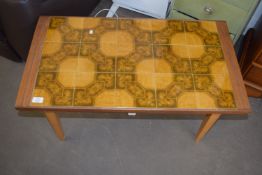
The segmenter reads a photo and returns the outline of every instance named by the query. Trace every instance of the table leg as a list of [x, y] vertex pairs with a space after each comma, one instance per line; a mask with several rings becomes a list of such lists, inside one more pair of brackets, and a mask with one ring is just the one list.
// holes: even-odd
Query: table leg
[[212, 114], [207, 116], [202, 122], [199, 130], [196, 136], [196, 139], [195, 139], [197, 143], [202, 139], [215, 123], [219, 118], [222, 115], [220, 114], [214, 113]]
[[55, 112], [45, 111], [47, 112], [44, 112], [47, 119], [49, 123], [52, 127], [54, 129], [55, 133], [60, 140], [64, 140], [64, 135], [61, 125], [59, 117], [57, 116]]

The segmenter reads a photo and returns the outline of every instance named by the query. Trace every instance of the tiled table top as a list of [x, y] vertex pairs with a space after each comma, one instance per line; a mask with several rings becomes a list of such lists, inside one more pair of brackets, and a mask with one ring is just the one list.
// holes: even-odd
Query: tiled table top
[[169, 108], [194, 108], [205, 109], [228, 108], [236, 108], [232, 87], [227, 66], [221, 46], [217, 29], [216, 22], [204, 21], [199, 22], [170, 20], [142, 19], [121, 19], [95, 18], [65, 17], [51, 17], [42, 49], [41, 59], [31, 101], [31, 106], [83, 106], [106, 107], [128, 107]]

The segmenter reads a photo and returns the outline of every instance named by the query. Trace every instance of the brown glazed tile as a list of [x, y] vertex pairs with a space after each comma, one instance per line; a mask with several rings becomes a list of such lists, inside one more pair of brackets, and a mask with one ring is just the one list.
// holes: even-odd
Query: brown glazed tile
[[[42, 57], [34, 89], [32, 93], [32, 106], [79, 106], [116, 107], [179, 108], [232, 108], [236, 107], [226, 64], [219, 40], [216, 24], [212, 22], [185, 21], [173, 20], [143, 19], [82, 18], [78, 17], [52, 17], [50, 22], [42, 50]], [[38, 103], [39, 97], [42, 102]]]

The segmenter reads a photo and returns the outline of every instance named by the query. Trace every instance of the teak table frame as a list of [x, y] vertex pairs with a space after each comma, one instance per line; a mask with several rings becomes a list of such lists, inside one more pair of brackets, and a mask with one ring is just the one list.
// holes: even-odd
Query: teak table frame
[[57, 136], [60, 140], [64, 140], [64, 135], [59, 118], [56, 114], [57, 111], [70, 112], [118, 112], [127, 113], [131, 112], [140, 113], [158, 113], [181, 114], [206, 115], [206, 118], [202, 122], [201, 126], [196, 136], [196, 142], [199, 142], [211, 128], [220, 117], [223, 114], [247, 114], [251, 111], [243, 81], [235, 54], [232, 42], [230, 39], [228, 29], [225, 21], [216, 21], [217, 25], [218, 31], [220, 38], [221, 46], [223, 50], [229, 73], [236, 105], [236, 108], [224, 109], [199, 109], [195, 108], [193, 109], [171, 108], [113, 108], [81, 107], [55, 107], [43, 107], [31, 106], [31, 97], [34, 86], [35, 81], [37, 74], [39, 64], [41, 60], [41, 47], [44, 40], [46, 32], [48, 28], [50, 17], [46, 16], [40, 17], [35, 31], [28, 58], [26, 63], [17, 98], [16, 103], [16, 109], [21, 110], [29, 110], [40, 111], [44, 112], [50, 124], [54, 130]]

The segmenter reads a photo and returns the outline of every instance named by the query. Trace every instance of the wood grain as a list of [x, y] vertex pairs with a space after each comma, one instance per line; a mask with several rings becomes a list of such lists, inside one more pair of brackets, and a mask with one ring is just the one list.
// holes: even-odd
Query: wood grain
[[32, 90], [33, 92], [34, 84], [36, 79], [38, 68], [39, 65], [41, 60], [41, 49], [45, 36], [46, 32], [48, 28], [49, 21], [49, 17], [43, 16], [39, 18], [33, 38], [31, 45], [31, 46], [24, 70], [17, 97], [15, 106], [17, 109], [25, 107], [30, 106], [31, 102]]
[[65, 136], [64, 138], [64, 135], [60, 121], [59, 117], [56, 114], [56, 113], [48, 111], [49, 112], [45, 112], [46, 117], [49, 123], [55, 132], [55, 133], [60, 140], [64, 140]]
[[219, 118], [221, 115], [222, 114], [215, 113], [213, 114], [211, 114], [205, 118], [202, 122], [199, 130], [196, 136], [196, 142], [198, 143], [207, 133], [212, 127]]
[[229, 36], [229, 32], [227, 27], [226, 22], [218, 21], [220, 22], [217, 22], [218, 31], [220, 36], [221, 46], [223, 50], [224, 54], [225, 60], [226, 61], [229, 73], [235, 99], [237, 107], [238, 110], [247, 113], [251, 111], [251, 110], [247, 95], [243, 80], [241, 73], [240, 68], [238, 64], [234, 49], [233, 44]]

